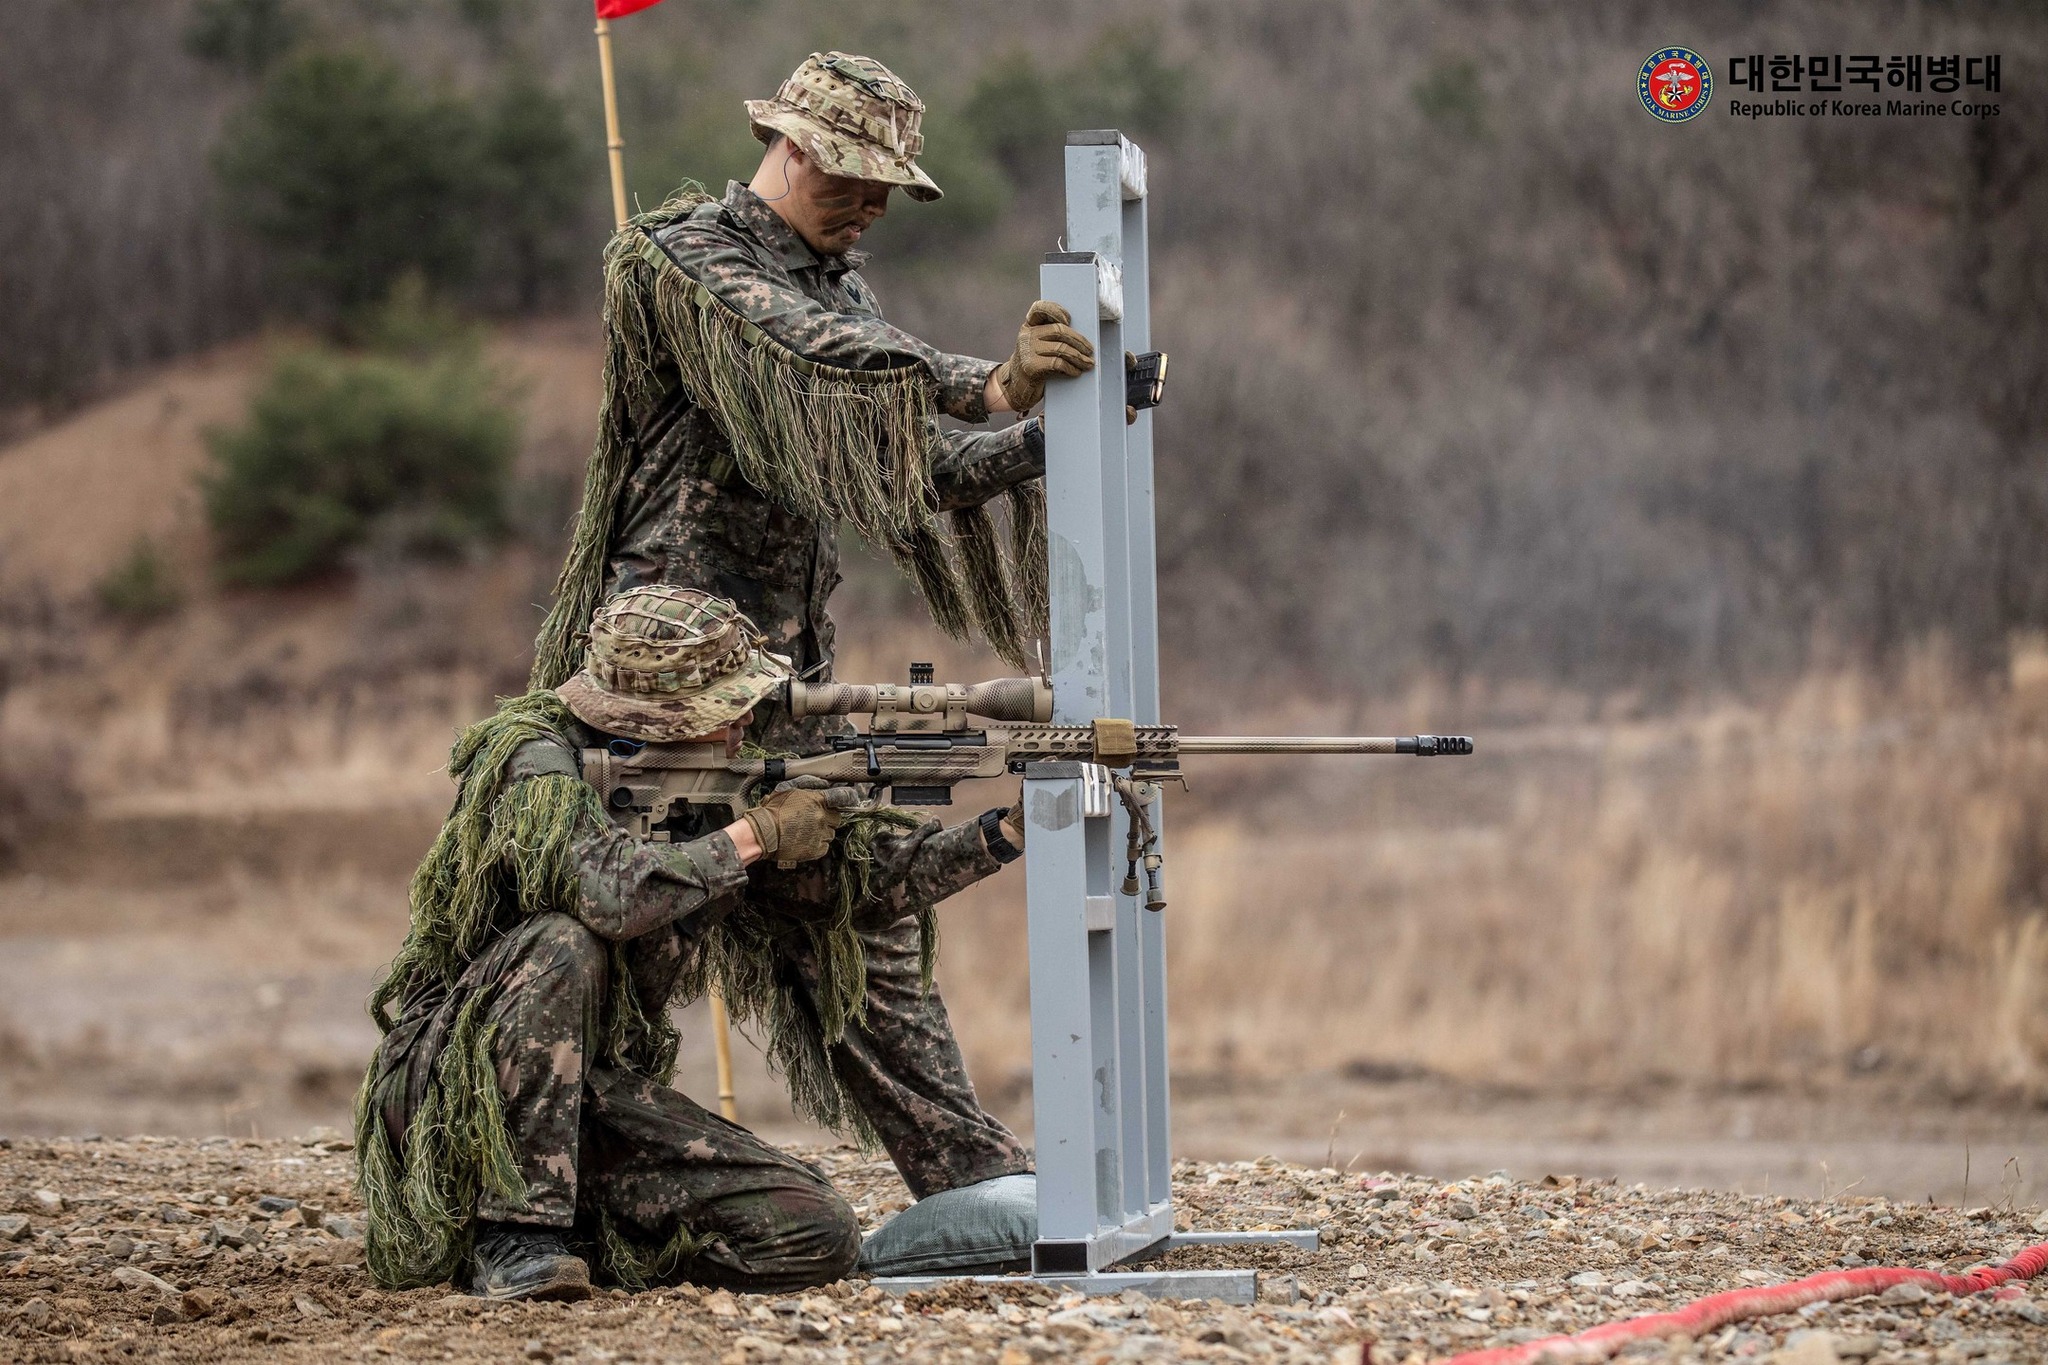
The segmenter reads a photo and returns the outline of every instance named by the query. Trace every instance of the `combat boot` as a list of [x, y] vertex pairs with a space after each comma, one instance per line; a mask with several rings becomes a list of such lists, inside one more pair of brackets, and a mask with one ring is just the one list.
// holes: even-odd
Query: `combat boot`
[[580, 1300], [593, 1294], [587, 1263], [569, 1250], [557, 1229], [537, 1225], [479, 1221], [474, 1252], [473, 1292], [491, 1299]]

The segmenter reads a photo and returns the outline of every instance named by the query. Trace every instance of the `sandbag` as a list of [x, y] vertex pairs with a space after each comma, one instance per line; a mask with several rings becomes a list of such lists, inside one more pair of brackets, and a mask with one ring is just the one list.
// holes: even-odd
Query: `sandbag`
[[1032, 1245], [1037, 1237], [1036, 1176], [1027, 1173], [1003, 1176], [928, 1196], [895, 1216], [865, 1240], [856, 1269], [860, 1275], [885, 1276], [939, 1273], [992, 1273], [1029, 1268]]

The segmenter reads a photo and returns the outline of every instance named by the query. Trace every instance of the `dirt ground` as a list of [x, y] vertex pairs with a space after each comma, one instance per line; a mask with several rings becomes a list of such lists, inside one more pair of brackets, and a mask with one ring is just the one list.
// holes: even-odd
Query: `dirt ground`
[[[0, 1161], [0, 1357], [13, 1360], [442, 1360], [812, 1362], [923, 1360], [1025, 1365], [1048, 1360], [1360, 1361], [1415, 1362], [1665, 1309], [1710, 1293], [1868, 1262], [1956, 1269], [2012, 1254], [2033, 1239], [2034, 1211], [2002, 1205], [1965, 1212], [1851, 1194], [1821, 1201], [1491, 1176], [1452, 1182], [1260, 1161], [1176, 1166], [1182, 1222], [1228, 1228], [1321, 1227], [1321, 1251], [1209, 1249], [1169, 1252], [1163, 1268], [1234, 1264], [1260, 1268], [1262, 1303], [1237, 1309], [1211, 1301], [1085, 1300], [1030, 1286], [960, 1286], [899, 1300], [855, 1279], [802, 1295], [750, 1296], [680, 1287], [564, 1305], [491, 1305], [443, 1287], [389, 1294], [365, 1277], [347, 1143], [315, 1133], [299, 1140], [9, 1140]], [[1656, 1344], [1649, 1354], [1675, 1363], [1769, 1358], [1792, 1365], [1834, 1361], [2011, 1363], [2048, 1357], [2048, 1304], [2032, 1289], [1960, 1300], [1898, 1291], [1727, 1328], [1697, 1344]], [[871, 1228], [907, 1199], [888, 1165], [840, 1146], [806, 1151], [848, 1194]]]

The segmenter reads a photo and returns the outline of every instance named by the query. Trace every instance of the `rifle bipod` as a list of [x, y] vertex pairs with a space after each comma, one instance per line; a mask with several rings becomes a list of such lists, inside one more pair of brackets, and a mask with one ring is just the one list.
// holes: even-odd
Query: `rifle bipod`
[[1127, 836], [1127, 872], [1120, 889], [1123, 895], [1136, 897], [1140, 890], [1138, 871], [1141, 860], [1145, 869], [1144, 905], [1150, 911], [1162, 911], [1167, 904], [1162, 885], [1163, 860], [1158, 833], [1149, 808], [1161, 789], [1156, 784], [1116, 775], [1113, 785], [1129, 816]]

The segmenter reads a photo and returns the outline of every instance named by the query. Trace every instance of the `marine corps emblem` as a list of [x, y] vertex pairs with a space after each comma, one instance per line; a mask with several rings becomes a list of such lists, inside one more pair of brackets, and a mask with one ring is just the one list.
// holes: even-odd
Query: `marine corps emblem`
[[1668, 48], [1652, 54], [1640, 68], [1639, 91], [1643, 104], [1654, 115], [1668, 123], [1692, 119], [1706, 107], [1712, 92], [1712, 75], [1707, 63], [1698, 53], [1682, 48]]

